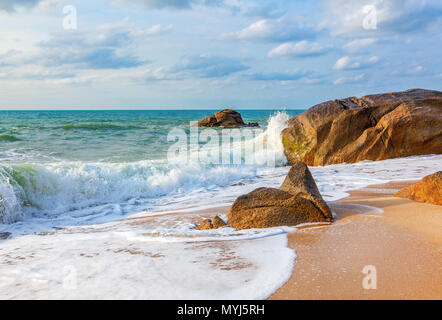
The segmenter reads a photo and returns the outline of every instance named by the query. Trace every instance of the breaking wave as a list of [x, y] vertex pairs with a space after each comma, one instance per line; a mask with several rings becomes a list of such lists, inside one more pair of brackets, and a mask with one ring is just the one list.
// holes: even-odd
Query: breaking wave
[[[120, 204], [125, 202], [136, 203], [143, 200], [157, 198], [170, 195], [184, 194], [200, 189], [207, 190], [228, 186], [242, 179], [256, 177], [260, 165], [211, 165], [200, 162], [172, 163], [165, 160], [148, 160], [129, 163], [111, 163], [97, 162], [93, 163], [79, 162], [58, 162], [46, 164], [20, 164], [0, 165], [0, 223], [12, 223], [34, 215], [41, 217], [52, 218], [62, 215], [75, 216], [83, 209], [110, 204], [114, 204], [114, 209], [105, 209], [112, 211], [121, 211]], [[285, 126], [289, 116], [284, 113], [278, 113], [269, 119], [267, 129], [258, 136], [246, 143], [254, 143], [258, 140], [265, 140], [273, 149], [274, 163], [279, 166], [283, 166], [286, 162], [280, 135]], [[231, 153], [241, 152], [239, 146], [233, 146]], [[256, 158], [262, 158], [266, 155], [257, 153]], [[261, 166], [267, 165], [265, 160]]]

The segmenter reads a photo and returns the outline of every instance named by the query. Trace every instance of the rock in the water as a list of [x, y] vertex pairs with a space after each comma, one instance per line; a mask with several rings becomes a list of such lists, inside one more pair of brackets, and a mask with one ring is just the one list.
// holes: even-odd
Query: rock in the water
[[292, 194], [293, 195], [302, 197], [311, 201], [322, 211], [323, 215], [327, 218], [332, 219], [332, 214], [328, 206], [322, 197], [320, 193], [313, 177], [310, 171], [305, 163], [298, 161], [293, 164], [293, 165], [280, 188], [282, 190]]
[[270, 188], [259, 188], [250, 193], [237, 198], [227, 214], [229, 226], [238, 229], [265, 228], [279, 226], [293, 226], [310, 222], [324, 222], [331, 221], [331, 217], [325, 217], [323, 213], [312, 201], [300, 196], [295, 196], [288, 192], [282, 190]]
[[197, 226], [197, 229], [200, 230], [209, 230], [213, 229], [213, 225], [211, 219], [205, 219], [202, 223]]
[[442, 92], [419, 89], [413, 89], [401, 92], [373, 95], [358, 98], [354, 97], [341, 100], [328, 101], [315, 106], [289, 120], [288, 127], [282, 132], [282, 138], [286, 154], [290, 162], [302, 161], [309, 165], [321, 165], [341, 163], [352, 163], [364, 160], [379, 160], [416, 155], [431, 154], [442, 154]]
[[227, 225], [219, 216], [215, 216], [213, 219], [207, 219], [205, 220], [199, 225], [197, 227], [198, 230], [208, 230], [221, 228], [227, 226]]
[[212, 220], [213, 228], [216, 229], [221, 228], [227, 226], [227, 225], [219, 216], [215, 216]]
[[258, 123], [253, 123], [245, 124], [242, 118], [241, 114], [231, 109], [225, 109], [203, 119], [198, 122], [198, 127], [215, 127], [234, 128], [249, 127], [247, 126], [254, 127], [259, 127]]
[[11, 234], [12, 233], [6, 232], [1, 232], [0, 235], [0, 240], [5, 240], [9, 238]]
[[398, 191], [395, 195], [396, 197], [407, 198], [419, 202], [428, 203], [438, 205], [442, 205], [442, 170], [431, 175], [425, 177], [417, 183], [413, 184]]

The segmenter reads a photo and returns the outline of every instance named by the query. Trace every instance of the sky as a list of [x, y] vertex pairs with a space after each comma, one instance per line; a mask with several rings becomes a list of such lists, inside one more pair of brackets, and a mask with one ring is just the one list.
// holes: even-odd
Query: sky
[[299, 0], [79, 0], [0, 0], [0, 110], [40, 109], [211, 109], [229, 107], [237, 109], [305, 109], [321, 102], [333, 99], [418, 88], [442, 90], [442, 2], [438, 0]]

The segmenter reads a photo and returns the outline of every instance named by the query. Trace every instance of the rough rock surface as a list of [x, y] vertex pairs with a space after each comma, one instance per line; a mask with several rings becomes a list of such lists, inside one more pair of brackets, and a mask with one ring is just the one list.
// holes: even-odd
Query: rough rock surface
[[332, 214], [328, 206], [322, 197], [320, 193], [313, 177], [310, 171], [305, 163], [297, 161], [292, 166], [283, 183], [280, 188], [280, 190], [286, 191], [296, 196], [300, 196], [307, 199], [311, 201], [322, 211], [323, 215], [327, 218], [332, 218]]
[[407, 198], [415, 201], [420, 202], [438, 205], [442, 205], [442, 170], [431, 175], [425, 177], [417, 183], [413, 184], [398, 191], [395, 195], [396, 197]]
[[408, 91], [365, 96], [361, 98], [352, 97], [347, 99], [324, 102], [289, 120], [288, 127], [281, 133], [286, 154], [290, 162], [302, 161], [309, 165], [321, 165], [341, 163], [345, 162], [352, 163], [364, 160], [379, 160], [416, 155], [442, 153], [442, 92], [419, 89], [412, 89]]
[[272, 188], [259, 188], [248, 194], [238, 197], [228, 212], [228, 222], [230, 226], [237, 229], [266, 228], [278, 226], [293, 226], [310, 222], [326, 222], [332, 220], [325, 217], [320, 209], [316, 207], [312, 201], [299, 196], [295, 196], [285, 191]]
[[219, 127], [230, 128], [253, 127], [259, 127], [258, 123], [252, 123], [246, 124], [243, 120], [241, 114], [231, 109], [225, 109], [203, 119], [198, 122], [198, 127]]
[[227, 225], [219, 216], [215, 216], [213, 219], [207, 219], [205, 220], [199, 225], [197, 227], [198, 230], [208, 230], [221, 228], [227, 226]]
[[295, 226], [303, 223], [322, 222], [328, 222], [332, 220], [332, 213], [320, 194], [315, 182], [307, 166], [301, 162], [297, 162], [291, 169], [280, 189], [268, 188], [260, 188], [255, 190], [250, 193], [237, 198], [227, 214], [229, 225], [237, 229], [264, 228], [279, 226]]
[[212, 220], [212, 224], [214, 229], [222, 228], [223, 227], [227, 226], [227, 225], [219, 216], [215, 216]]

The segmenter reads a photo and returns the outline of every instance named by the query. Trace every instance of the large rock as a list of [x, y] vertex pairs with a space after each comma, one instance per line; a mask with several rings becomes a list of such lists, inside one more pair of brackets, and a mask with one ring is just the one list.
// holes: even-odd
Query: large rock
[[253, 127], [259, 127], [258, 123], [252, 123], [246, 124], [243, 120], [241, 114], [231, 109], [225, 109], [203, 119], [198, 122], [198, 127], [219, 127], [230, 128]]
[[428, 203], [438, 205], [442, 205], [442, 170], [431, 175], [425, 177], [417, 183], [413, 184], [398, 191], [395, 195], [397, 197], [407, 198], [415, 201], [420, 202]]
[[278, 226], [295, 226], [303, 223], [312, 222], [326, 222], [332, 220], [325, 217], [320, 209], [311, 201], [302, 197], [293, 195], [285, 191], [272, 188], [259, 188], [250, 193], [237, 198], [227, 214], [229, 226], [237, 229], [266, 228]]
[[303, 223], [320, 222], [328, 222], [332, 220], [332, 213], [323, 199], [307, 166], [303, 162], [298, 162], [292, 167], [287, 176], [280, 189], [268, 188], [260, 188], [255, 190], [248, 194], [241, 196], [234, 202], [227, 215], [229, 225], [237, 229], [264, 228], [279, 226], [295, 226]]
[[400, 92], [365, 96], [359, 99], [355, 97], [322, 103], [289, 120], [288, 128], [283, 131], [282, 136], [286, 154], [290, 162], [302, 161], [309, 165], [321, 165], [341, 163], [345, 162], [350, 163], [366, 160], [378, 160], [415, 155], [442, 153], [442, 92], [418, 89], [414, 89]]

